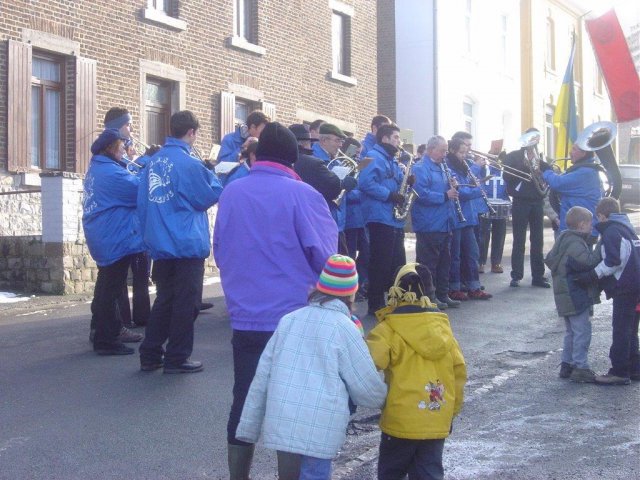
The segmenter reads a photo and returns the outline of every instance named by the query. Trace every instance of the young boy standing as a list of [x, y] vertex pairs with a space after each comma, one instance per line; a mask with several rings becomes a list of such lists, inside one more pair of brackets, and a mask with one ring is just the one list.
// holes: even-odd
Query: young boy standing
[[599, 303], [599, 292], [596, 281], [582, 285], [575, 282], [572, 273], [593, 269], [600, 259], [599, 255], [590, 248], [587, 241], [592, 229], [592, 213], [585, 208], [576, 206], [569, 209], [566, 215], [566, 223], [568, 228], [559, 235], [552, 249], [544, 261], [552, 272], [554, 297], [558, 314], [565, 319], [566, 332], [563, 345], [562, 360], [559, 376], [580, 383], [594, 383], [596, 374], [590, 369], [587, 358], [591, 339], [592, 328], [590, 318], [593, 314], [593, 303]]
[[638, 334], [639, 315], [638, 304], [640, 297], [640, 241], [628, 217], [620, 211], [620, 206], [617, 200], [611, 197], [605, 197], [597, 204], [596, 213], [599, 223], [595, 226], [601, 235], [600, 246], [602, 261], [593, 269], [576, 275], [575, 280], [579, 282], [590, 282], [598, 278], [608, 298], [613, 298], [612, 332], [612, 343], [610, 350], [611, 367], [607, 374], [596, 376], [596, 383], [606, 385], [629, 385], [631, 380], [640, 381], [640, 358]]
[[462, 353], [450, 327], [447, 315], [441, 312], [429, 301], [422, 278], [427, 278], [428, 270], [422, 265], [413, 263], [401, 267], [389, 292], [388, 306], [379, 310], [376, 314], [380, 322], [369, 334], [367, 342], [376, 367], [384, 372], [389, 391], [380, 422], [382, 432], [378, 468], [378, 480], [388, 480], [402, 478], [407, 474], [412, 478], [436, 480], [445, 478], [442, 460], [445, 439], [451, 432], [453, 418], [461, 411], [463, 400], [463, 389], [466, 382], [466, 369]]

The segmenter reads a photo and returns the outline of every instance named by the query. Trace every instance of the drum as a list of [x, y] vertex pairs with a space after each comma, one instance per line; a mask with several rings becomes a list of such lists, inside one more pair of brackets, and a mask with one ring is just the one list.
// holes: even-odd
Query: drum
[[495, 219], [506, 219], [508, 220], [511, 216], [511, 210], [512, 206], [511, 202], [507, 200], [497, 199], [489, 199], [489, 203], [495, 211], [492, 215], [489, 211], [486, 215], [487, 218], [492, 220]]

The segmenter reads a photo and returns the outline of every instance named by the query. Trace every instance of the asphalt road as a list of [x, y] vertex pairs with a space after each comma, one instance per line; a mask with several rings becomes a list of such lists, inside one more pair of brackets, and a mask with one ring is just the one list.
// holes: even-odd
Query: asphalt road
[[[46, 297], [0, 308], [0, 479], [226, 479], [226, 421], [231, 400], [232, 372], [230, 333], [219, 283], [205, 286], [205, 296], [214, 300], [217, 306], [198, 317], [193, 358], [204, 361], [205, 371], [190, 375], [167, 375], [139, 372], [138, 357], [95, 357], [88, 341], [89, 304], [78, 299]], [[640, 382], [620, 388], [573, 384], [557, 377], [564, 326], [555, 314], [551, 291], [530, 287], [526, 276], [520, 289], [508, 288], [508, 274], [483, 274], [481, 280], [495, 298], [486, 302], [468, 302], [459, 309], [449, 311], [452, 326], [466, 356], [469, 377], [464, 408], [445, 447], [445, 464], [448, 479], [640, 479]], [[378, 412], [360, 409], [342, 452], [334, 462], [334, 479], [374, 479], [379, 432], [376, 425]], [[605, 302], [596, 308], [590, 359], [595, 370], [603, 373], [608, 367], [611, 303]], [[256, 480], [276, 478], [275, 454], [258, 446], [252, 476]], [[547, 251], [553, 239], [547, 234]], [[361, 314], [366, 305], [358, 305]]]

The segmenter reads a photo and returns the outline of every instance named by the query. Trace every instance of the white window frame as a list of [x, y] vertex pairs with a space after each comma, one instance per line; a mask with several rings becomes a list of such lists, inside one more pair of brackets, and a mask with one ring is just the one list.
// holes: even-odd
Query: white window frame
[[[464, 97], [462, 104], [462, 113], [463, 121], [466, 131], [467, 122], [470, 126], [469, 130], [468, 128], [468, 133], [475, 137], [476, 123], [477, 104], [473, 99], [469, 97]], [[465, 112], [465, 106], [468, 105], [471, 107], [471, 115], [467, 115]]]
[[[164, 8], [159, 8], [155, 5], [157, 0], [147, 0], [147, 5], [143, 12], [143, 18], [149, 21], [164, 25], [180, 31], [185, 31], [187, 28], [187, 22], [181, 19], [168, 15]], [[164, 0], [160, 0], [164, 3]]]
[[556, 145], [556, 133], [554, 124], [553, 119], [555, 111], [555, 107], [551, 104], [547, 104], [545, 108], [544, 130], [545, 142], [545, 152], [548, 157], [555, 157]]
[[[331, 11], [331, 22], [332, 26], [331, 30], [332, 54], [332, 66], [327, 78], [352, 86], [357, 86], [357, 79], [353, 76], [352, 61], [353, 56], [351, 51], [346, 51], [345, 46], [345, 42], [351, 41], [346, 37], [351, 31], [351, 27], [355, 13], [354, 7], [341, 2], [337, 0], [329, 0], [329, 7]], [[342, 61], [346, 61], [349, 66], [347, 74], [340, 72], [336, 67], [334, 56], [335, 40], [333, 36], [333, 15], [340, 15], [343, 20], [342, 38], [340, 40], [341, 49], [345, 57]], [[347, 33], [344, 32], [346, 28]]]
[[552, 72], [556, 71], [556, 29], [555, 22], [550, 13], [547, 17], [546, 22], [545, 42], [546, 46], [545, 55], [545, 65], [547, 70]]

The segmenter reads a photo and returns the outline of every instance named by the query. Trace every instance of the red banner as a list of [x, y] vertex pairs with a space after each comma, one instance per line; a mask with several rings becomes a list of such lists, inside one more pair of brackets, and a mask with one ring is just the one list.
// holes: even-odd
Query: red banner
[[590, 36], [592, 45], [606, 84], [609, 94], [618, 122], [625, 122], [640, 118], [640, 79], [636, 70], [625, 38], [619, 22], [613, 9], [599, 17], [586, 21], [586, 28]]

